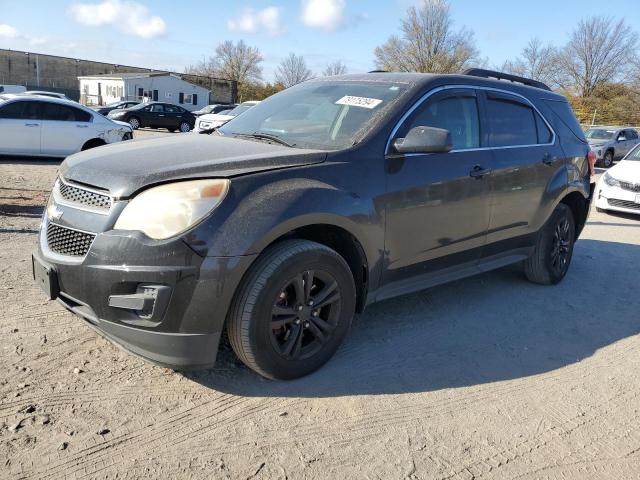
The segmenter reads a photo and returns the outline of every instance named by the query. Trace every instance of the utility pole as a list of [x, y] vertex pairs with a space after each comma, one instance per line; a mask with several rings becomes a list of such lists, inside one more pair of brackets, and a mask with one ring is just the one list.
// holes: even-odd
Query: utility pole
[[591, 126], [595, 125], [595, 120], [597, 111], [597, 107], [595, 110], [594, 108], [594, 112], [592, 118]]

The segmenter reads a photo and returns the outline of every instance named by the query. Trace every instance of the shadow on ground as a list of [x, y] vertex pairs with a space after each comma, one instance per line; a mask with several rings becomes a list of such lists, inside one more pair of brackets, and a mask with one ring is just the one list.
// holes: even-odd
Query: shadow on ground
[[[321, 397], [372, 394], [393, 394], [461, 387], [531, 376], [568, 366], [594, 354], [597, 350], [640, 332], [640, 301], [637, 294], [638, 268], [640, 264], [640, 246], [628, 244], [582, 239], [577, 244], [570, 272], [560, 285], [548, 287], [528, 283], [518, 267], [514, 266], [373, 305], [357, 319], [342, 348], [326, 366], [306, 378], [289, 382], [274, 382], [263, 379], [238, 363], [227, 345], [219, 353], [217, 366], [212, 370], [187, 374], [188, 378], [212, 389], [244, 396]], [[606, 295], [611, 288], [616, 288], [616, 295]]]

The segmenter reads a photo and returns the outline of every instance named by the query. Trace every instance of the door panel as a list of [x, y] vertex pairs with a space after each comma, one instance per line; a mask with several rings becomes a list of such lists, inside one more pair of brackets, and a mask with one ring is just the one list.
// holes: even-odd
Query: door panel
[[37, 155], [41, 153], [41, 138], [42, 122], [40, 118], [37, 102], [15, 101], [4, 106], [0, 111], [0, 153], [4, 154]]
[[90, 114], [82, 110], [66, 105], [51, 103], [43, 103], [42, 148], [42, 153], [57, 156], [66, 156], [79, 151], [85, 142], [94, 137], [93, 125], [90, 121], [92, 118]]
[[448, 129], [452, 134], [454, 150], [448, 153], [391, 155], [387, 158], [388, 189], [385, 200], [386, 218], [386, 266], [383, 276], [383, 283], [388, 284], [416, 276], [435, 274], [440, 270], [466, 263], [472, 264], [480, 258], [489, 222], [490, 200], [490, 175], [471, 176], [475, 169], [484, 168], [483, 174], [490, 172], [491, 155], [489, 151], [476, 149], [481, 147], [478, 109], [474, 89], [460, 89], [433, 95], [411, 115], [398, 131], [397, 137], [403, 137], [409, 129], [416, 126], [430, 126]]
[[544, 202], [548, 200], [546, 196], [554, 177], [564, 164], [564, 155], [550, 128], [538, 113], [523, 99], [507, 94], [483, 93], [481, 95], [487, 118], [489, 143], [492, 148], [493, 173], [491, 177], [492, 192], [491, 219], [487, 236], [487, 247], [484, 254], [489, 255], [499, 253], [496, 249], [508, 248], [508, 241], [537, 231], [541, 221], [539, 217]]

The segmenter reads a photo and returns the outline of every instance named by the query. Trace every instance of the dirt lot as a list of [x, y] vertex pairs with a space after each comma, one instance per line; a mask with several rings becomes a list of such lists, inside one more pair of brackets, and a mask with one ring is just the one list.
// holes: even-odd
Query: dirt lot
[[229, 349], [222, 350], [215, 370], [187, 376], [153, 366], [120, 351], [56, 303], [48, 303], [31, 280], [30, 253], [35, 245], [40, 213], [59, 163], [3, 160], [0, 164], [0, 299], [4, 307], [0, 316], [0, 478], [144, 478], [437, 478], [448, 479], [495, 478], [640, 478], [640, 300], [638, 289], [640, 258], [640, 221], [634, 218], [593, 213], [576, 249], [571, 270], [562, 285], [544, 288], [526, 282], [517, 268], [508, 268], [372, 306], [357, 320], [344, 346], [326, 367], [308, 378], [288, 383], [267, 382], [237, 363]]

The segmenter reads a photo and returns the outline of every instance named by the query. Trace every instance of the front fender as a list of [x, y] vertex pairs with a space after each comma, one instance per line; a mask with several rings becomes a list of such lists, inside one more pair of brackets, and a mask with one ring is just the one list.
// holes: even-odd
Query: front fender
[[292, 171], [284, 174], [284, 178], [271, 179], [277, 172], [241, 177], [233, 180], [227, 197], [211, 217], [185, 237], [185, 241], [202, 256], [237, 256], [257, 254], [278, 238], [298, 228], [311, 225], [326, 224], [344, 229], [357, 239], [371, 265], [384, 246], [384, 235], [382, 213], [377, 211], [372, 198], [353, 191], [347, 191], [319, 180], [299, 177]]

